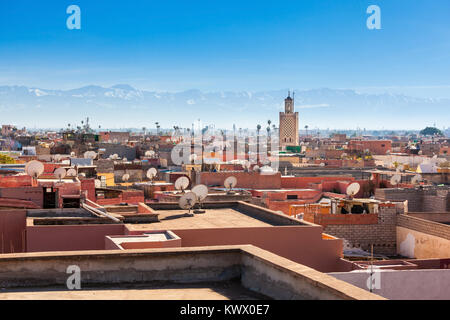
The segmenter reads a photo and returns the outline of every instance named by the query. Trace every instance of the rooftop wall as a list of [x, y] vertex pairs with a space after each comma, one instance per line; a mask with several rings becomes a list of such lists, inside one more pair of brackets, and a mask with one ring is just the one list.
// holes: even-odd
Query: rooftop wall
[[[450, 270], [437, 270], [383, 270], [379, 272], [380, 276], [379, 289], [375, 288], [373, 292], [388, 299], [397, 300], [450, 300]], [[369, 271], [362, 271], [347, 273], [330, 273], [329, 275], [349, 283], [363, 289], [368, 290], [367, 285], [367, 281], [369, 277]]]
[[105, 250], [105, 236], [110, 235], [124, 235], [124, 224], [108, 224], [106, 225], [65, 225], [37, 226], [29, 225], [26, 230], [27, 234], [27, 252], [65, 251], [82, 250]]
[[25, 232], [26, 216], [26, 210], [0, 210], [0, 253], [10, 253], [25, 252], [25, 240], [26, 236]]
[[238, 180], [236, 187], [239, 188], [267, 189], [277, 189], [281, 188], [281, 173], [277, 172], [276, 174], [270, 175], [262, 175], [258, 173], [254, 172], [246, 172], [238, 171], [234, 172], [230, 171], [226, 171], [224, 172], [203, 172], [199, 173], [200, 179], [199, 177], [200, 183], [211, 186], [223, 186], [225, 179], [231, 176], [235, 176]]
[[51, 253], [4, 255], [0, 257], [0, 287], [5, 288], [24, 288], [28, 291], [44, 286], [55, 286], [65, 290], [68, 277], [67, 268], [73, 264], [81, 269], [81, 287], [98, 285], [120, 287], [122, 283], [129, 287], [133, 284], [150, 284], [162, 281], [176, 283], [194, 283], [240, 279], [242, 286], [275, 299], [323, 299], [346, 300], [378, 300], [382, 298], [339, 280], [265, 251], [251, 246], [229, 246], [212, 248], [180, 248], [140, 250], [64, 253]]
[[400, 255], [412, 258], [422, 259], [433, 258], [450, 258], [450, 225], [447, 225], [407, 215], [399, 215], [397, 225], [397, 250]]
[[432, 189], [404, 188], [388, 188], [386, 189], [376, 189], [375, 194], [375, 198], [385, 201], [408, 201], [408, 212], [443, 212], [450, 211], [450, 192], [446, 189], [430, 188]]

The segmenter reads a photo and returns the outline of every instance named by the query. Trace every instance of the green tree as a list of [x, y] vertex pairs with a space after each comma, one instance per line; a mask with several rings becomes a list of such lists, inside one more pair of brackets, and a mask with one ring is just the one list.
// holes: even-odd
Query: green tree
[[427, 127], [421, 131], [420, 130], [420, 134], [426, 136], [443, 135], [441, 131], [437, 128], [433, 127]]

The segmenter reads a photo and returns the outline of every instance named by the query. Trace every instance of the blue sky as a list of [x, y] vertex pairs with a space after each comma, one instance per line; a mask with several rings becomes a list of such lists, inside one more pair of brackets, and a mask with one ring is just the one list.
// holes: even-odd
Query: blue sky
[[[365, 92], [395, 92], [428, 97], [450, 97], [450, 1], [446, 0], [380, 0], [364, 1], [360, 0], [224, 1], [129, 0], [125, 1], [96, 0], [46, 1], [13, 0], [0, 2], [0, 85], [24, 85], [50, 89], [67, 89], [93, 84], [109, 86], [119, 83], [126, 83], [140, 89], [168, 91], [179, 91], [193, 88], [207, 91], [224, 90], [248, 90], [252, 91], [287, 88], [307, 89], [324, 87], [337, 88], [353, 88]], [[82, 13], [82, 30], [68, 30], [66, 26], [66, 8], [72, 4], [80, 5]], [[380, 5], [382, 30], [367, 30], [366, 25], [366, 8], [372, 4]]]

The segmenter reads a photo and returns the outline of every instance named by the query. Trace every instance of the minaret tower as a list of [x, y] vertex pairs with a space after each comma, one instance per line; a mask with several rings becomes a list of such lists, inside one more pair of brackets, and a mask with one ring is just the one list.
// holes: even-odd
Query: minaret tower
[[299, 146], [299, 119], [298, 112], [294, 112], [294, 100], [293, 98], [295, 93], [293, 93], [293, 97], [291, 98], [289, 90], [288, 96], [285, 100], [285, 112], [280, 112], [279, 138], [280, 144], [280, 149], [285, 150], [287, 146]]

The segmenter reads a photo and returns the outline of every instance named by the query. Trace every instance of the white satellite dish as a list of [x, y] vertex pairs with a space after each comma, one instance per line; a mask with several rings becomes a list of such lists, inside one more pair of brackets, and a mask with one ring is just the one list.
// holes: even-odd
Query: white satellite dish
[[346, 194], [350, 197], [354, 197], [360, 190], [360, 184], [355, 182], [356, 183], [352, 183], [347, 187], [346, 192]]
[[320, 163], [319, 167], [320, 166], [321, 167], [325, 167], [326, 165], [324, 162]]
[[229, 189], [228, 192], [228, 193], [232, 193], [232, 189], [237, 185], [237, 178], [233, 176], [229, 176], [231, 177], [226, 178], [224, 182], [224, 184], [225, 188]]
[[66, 175], [69, 177], [75, 177], [77, 175], [77, 171], [73, 168], [69, 168], [71, 169], [68, 169]]
[[86, 151], [84, 154], [84, 158], [89, 159], [95, 159], [97, 157], [97, 153], [93, 151]]
[[255, 172], [259, 172], [260, 168], [258, 165], [256, 165], [253, 167], [253, 171]]
[[62, 168], [59, 168], [54, 171], [54, 175], [61, 181], [61, 179], [63, 179], [67, 174], [66, 169]]
[[401, 180], [401, 176], [397, 174], [393, 176], [392, 177], [390, 181], [390, 184], [393, 185], [397, 185], [399, 184]]
[[146, 157], [153, 157], [155, 154], [156, 153], [152, 150], [148, 150], [150, 151], [146, 151], [145, 154]]
[[180, 177], [175, 181], [175, 187], [177, 190], [181, 190], [183, 192], [188, 187], [190, 182], [188, 178], [184, 176]]
[[248, 160], [244, 160], [242, 164], [242, 165], [244, 168], [244, 169], [248, 171], [250, 167], [250, 162]]
[[196, 198], [197, 198], [196, 194], [192, 192], [189, 192], [185, 194], [179, 199], [179, 205], [181, 209], [187, 209], [189, 210], [187, 214], [185, 214], [191, 216], [190, 210], [195, 206], [196, 202]]
[[129, 180], [130, 176], [129, 174], [125, 174], [122, 176], [122, 180], [125, 182], [127, 182]]
[[102, 182], [98, 179], [96, 179], [95, 182], [95, 188], [101, 188], [102, 184]]
[[70, 155], [71, 157], [75, 157], [76, 153], [75, 155], [75, 152], [71, 152]]
[[149, 170], [148, 168], [146, 175], [148, 179], [153, 180], [153, 179], [157, 174], [157, 170], [154, 168], [150, 168]]
[[198, 157], [197, 154], [191, 154], [189, 157], [190, 162], [195, 162], [196, 161]]
[[274, 170], [269, 166], [262, 166], [260, 170], [260, 174], [265, 175], [269, 175], [274, 173]]
[[127, 162], [128, 160], [125, 156], [122, 160], [123, 162]]
[[205, 213], [205, 210], [202, 210], [202, 202], [208, 195], [208, 189], [206, 185], [201, 184], [192, 188], [192, 192], [197, 195], [197, 201], [199, 204], [199, 209], [195, 210], [194, 213]]
[[423, 179], [421, 175], [419, 174], [416, 175], [411, 179], [411, 183], [414, 184], [419, 184], [422, 180], [423, 182]]
[[27, 174], [28, 175], [34, 178], [38, 178], [44, 171], [44, 164], [38, 161], [34, 160], [29, 162], [28, 162], [25, 167], [25, 171]]

